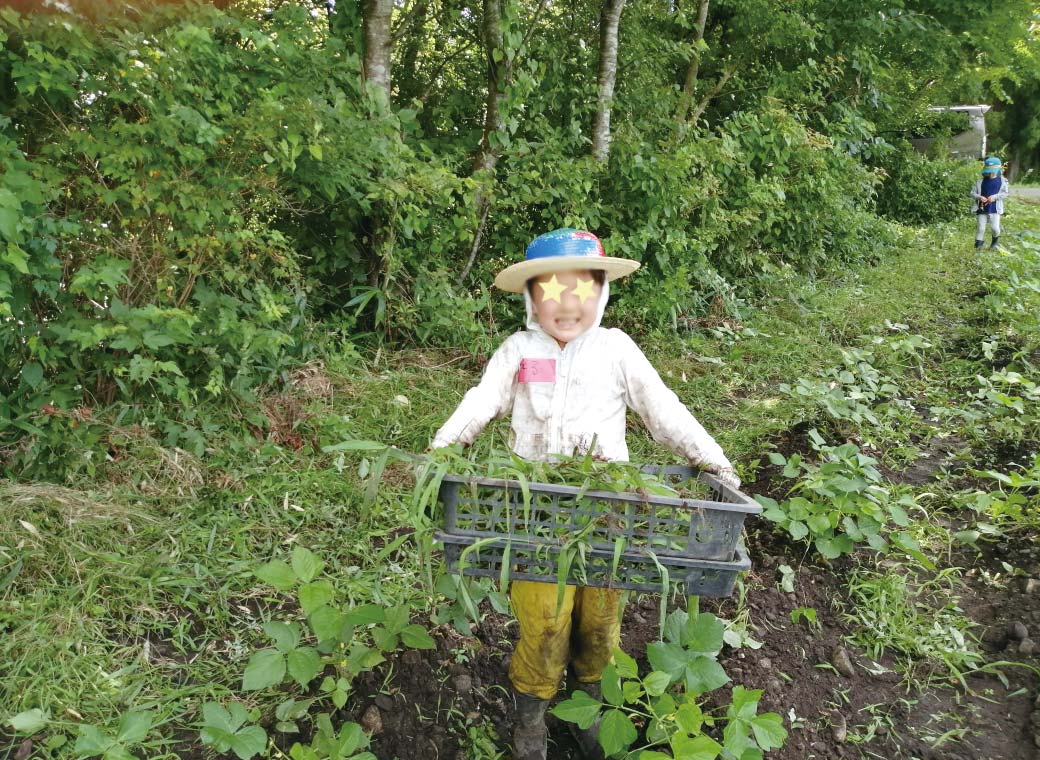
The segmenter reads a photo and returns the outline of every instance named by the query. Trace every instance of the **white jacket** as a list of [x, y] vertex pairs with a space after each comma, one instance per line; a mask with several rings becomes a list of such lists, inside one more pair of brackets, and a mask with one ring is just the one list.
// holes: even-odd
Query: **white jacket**
[[[542, 461], [555, 454], [569, 455], [587, 453], [595, 440], [594, 456], [616, 461], [628, 461], [628, 450], [625, 437], [627, 408], [635, 409], [656, 441], [687, 458], [690, 463], [712, 472], [732, 473], [732, 466], [723, 451], [664, 382], [633, 340], [620, 329], [605, 329], [598, 326], [609, 294], [605, 283], [595, 325], [561, 350], [557, 342], [538, 325], [529, 296], [525, 293], [528, 315], [527, 330], [509, 336], [490, 359], [480, 383], [467, 392], [456, 410], [436, 434], [431, 446], [442, 447], [457, 442], [469, 445], [492, 419], [511, 413], [513, 451], [523, 458]], [[518, 382], [522, 359], [555, 359], [555, 382]]]

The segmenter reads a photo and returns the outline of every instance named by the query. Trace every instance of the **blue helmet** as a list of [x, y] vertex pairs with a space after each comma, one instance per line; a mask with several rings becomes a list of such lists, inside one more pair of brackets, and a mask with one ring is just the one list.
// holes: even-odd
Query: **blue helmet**
[[993, 175], [998, 176], [1001, 174], [1002, 166], [1002, 162], [998, 157], [990, 156], [985, 159], [982, 171], [982, 175]]

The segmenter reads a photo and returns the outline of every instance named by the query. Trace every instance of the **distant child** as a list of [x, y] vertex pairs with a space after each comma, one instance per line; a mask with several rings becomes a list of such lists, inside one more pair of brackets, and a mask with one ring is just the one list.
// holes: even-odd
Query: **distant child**
[[975, 249], [983, 248], [986, 225], [988, 221], [992, 234], [991, 250], [997, 248], [1000, 234], [1000, 218], [1004, 211], [1004, 200], [1009, 194], [1009, 181], [1002, 175], [1001, 160], [996, 157], [985, 158], [981, 179], [975, 182], [971, 194], [975, 202], [973, 210], [977, 218], [977, 230], [975, 238]]
[[[637, 270], [639, 262], [606, 256], [598, 238], [588, 231], [561, 229], [537, 237], [526, 249], [526, 259], [503, 270], [495, 279], [496, 286], [508, 292], [524, 293], [528, 329], [510, 335], [490, 359], [480, 383], [467, 392], [456, 410], [435, 435], [432, 447], [471, 443], [492, 419], [511, 414], [513, 452], [529, 460], [549, 460], [555, 455], [588, 454], [611, 461], [627, 461], [626, 409], [636, 410], [656, 440], [735, 488], [740, 483], [723, 451], [664, 382], [632, 339], [624, 331], [599, 327], [609, 296], [609, 282]], [[620, 590], [569, 586], [558, 611], [556, 582], [512, 582], [511, 597], [521, 635], [510, 665], [510, 679], [516, 693], [517, 719], [513, 742], [516, 760], [545, 760], [547, 749], [545, 711], [570, 663], [583, 690], [599, 699], [601, 676], [620, 640]], [[603, 758], [594, 727], [576, 735], [586, 758]]]

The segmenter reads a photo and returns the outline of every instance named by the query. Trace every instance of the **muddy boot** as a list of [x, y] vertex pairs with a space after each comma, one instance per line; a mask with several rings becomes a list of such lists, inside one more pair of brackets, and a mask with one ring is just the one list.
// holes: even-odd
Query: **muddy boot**
[[[604, 760], [605, 755], [598, 739], [600, 720], [599, 718], [587, 729], [580, 729], [577, 724], [572, 723], [568, 724], [572, 734], [579, 746], [583, 757], [587, 760]], [[596, 700], [602, 701], [602, 691], [600, 682], [578, 683], [576, 690], [584, 691]]]
[[993, 250], [998, 248], [999, 236], [993, 236], [992, 241], [990, 246], [990, 250]]
[[977, 250], [982, 248], [984, 244], [984, 240], [982, 239], [976, 239], [975, 242], [975, 249]]
[[516, 706], [516, 722], [513, 737], [514, 760], [546, 760], [547, 748], [547, 731], [545, 721], [545, 712], [549, 701], [514, 691]]

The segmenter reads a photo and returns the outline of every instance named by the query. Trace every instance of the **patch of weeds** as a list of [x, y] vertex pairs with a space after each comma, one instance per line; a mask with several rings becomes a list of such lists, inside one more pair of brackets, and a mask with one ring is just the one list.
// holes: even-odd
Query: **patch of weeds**
[[906, 566], [881, 572], [858, 569], [851, 574], [848, 585], [849, 603], [841, 617], [857, 631], [849, 637], [875, 660], [880, 660], [886, 652], [892, 653], [910, 677], [921, 666], [962, 680], [964, 674], [985, 661], [970, 630], [976, 626], [957, 605], [955, 593], [958, 583], [959, 568], [949, 568], [930, 578], [922, 579]]

